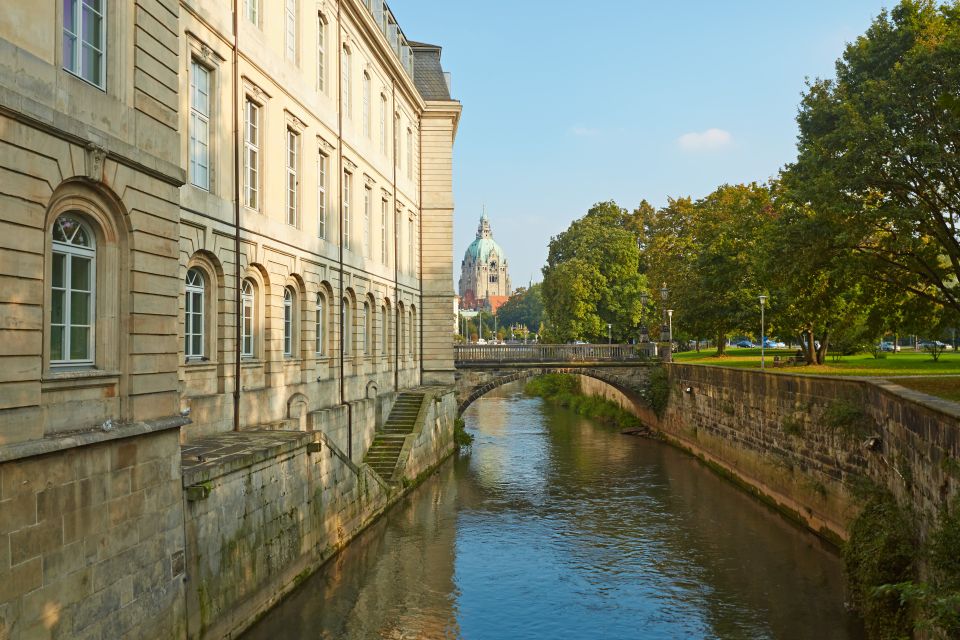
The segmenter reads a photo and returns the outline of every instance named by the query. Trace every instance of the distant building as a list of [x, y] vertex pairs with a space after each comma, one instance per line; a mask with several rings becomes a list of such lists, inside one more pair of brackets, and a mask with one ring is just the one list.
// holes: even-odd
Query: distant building
[[511, 289], [507, 258], [503, 250], [493, 238], [489, 220], [485, 211], [481, 218], [476, 238], [467, 249], [462, 263], [459, 290], [462, 309], [487, 309], [493, 312], [511, 295]]

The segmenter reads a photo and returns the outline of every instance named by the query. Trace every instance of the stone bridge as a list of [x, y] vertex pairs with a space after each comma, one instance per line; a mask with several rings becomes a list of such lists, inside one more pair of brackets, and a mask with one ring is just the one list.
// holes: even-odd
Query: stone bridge
[[582, 375], [599, 380], [619, 390], [632, 400], [640, 401], [653, 363], [643, 345], [470, 345], [456, 347], [456, 396], [459, 414], [463, 413], [474, 401], [496, 388], [508, 383], [550, 373], [568, 373]]

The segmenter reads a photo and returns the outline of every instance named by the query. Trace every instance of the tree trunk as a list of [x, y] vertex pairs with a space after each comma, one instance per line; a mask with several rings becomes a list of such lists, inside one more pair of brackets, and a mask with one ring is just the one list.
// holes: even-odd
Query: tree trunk
[[725, 355], [726, 341], [723, 335], [718, 335], [717, 340], [717, 355], [721, 356]]
[[804, 350], [804, 356], [807, 364], [816, 364], [816, 358], [814, 342], [814, 336], [812, 328], [806, 328], [802, 335], [802, 347]]
[[695, 352], [699, 354], [701, 350], [700, 347], [701, 338], [702, 337], [698, 336], [696, 337], [696, 341]]
[[829, 330], [825, 330], [821, 342], [820, 348], [817, 351], [817, 364], [824, 364], [829, 345], [829, 341], [830, 337]]

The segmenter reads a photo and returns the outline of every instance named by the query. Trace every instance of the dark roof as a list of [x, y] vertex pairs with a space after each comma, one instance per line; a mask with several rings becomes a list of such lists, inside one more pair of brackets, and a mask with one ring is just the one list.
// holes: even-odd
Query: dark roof
[[414, 82], [422, 97], [428, 101], [448, 101], [452, 100], [445, 75], [441, 63], [441, 47], [424, 43], [414, 42], [409, 42], [414, 58]]

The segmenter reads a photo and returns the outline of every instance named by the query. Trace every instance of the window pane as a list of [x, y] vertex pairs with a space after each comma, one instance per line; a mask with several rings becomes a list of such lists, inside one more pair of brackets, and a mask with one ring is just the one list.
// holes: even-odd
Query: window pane
[[64, 327], [51, 327], [51, 351], [50, 358], [54, 361], [64, 360], [64, 334], [65, 330]]
[[76, 37], [66, 32], [64, 34], [63, 44], [64, 68], [74, 72], [77, 72], [76, 47]]
[[77, 0], [63, 0], [64, 29], [76, 34], [76, 6]]
[[86, 325], [90, 324], [90, 316], [89, 312], [90, 294], [79, 292], [71, 292], [70, 319], [71, 325]]
[[58, 253], [53, 253], [52, 278], [52, 286], [58, 288], [64, 287], [66, 277], [65, 274], [65, 265], [66, 259], [64, 254]]
[[90, 282], [91, 261], [89, 259], [73, 256], [71, 262], [71, 288], [75, 290], [84, 291], [91, 291]]
[[199, 335], [194, 335], [192, 338], [192, 346], [191, 355], [198, 356], [202, 355], [202, 337]]
[[71, 327], [70, 332], [70, 360], [85, 360], [89, 358], [89, 328], [85, 327]]
[[102, 84], [100, 66], [101, 54], [93, 49], [87, 44], [81, 45], [81, 66], [80, 73], [81, 77], [98, 86]]
[[200, 303], [196, 300], [195, 305], [196, 311], [192, 315], [192, 333], [197, 334], [202, 334], [203, 328], [203, 318], [202, 314], [199, 310]]
[[64, 320], [64, 311], [65, 293], [62, 291], [53, 291], [51, 298], [51, 324], [63, 324]]

